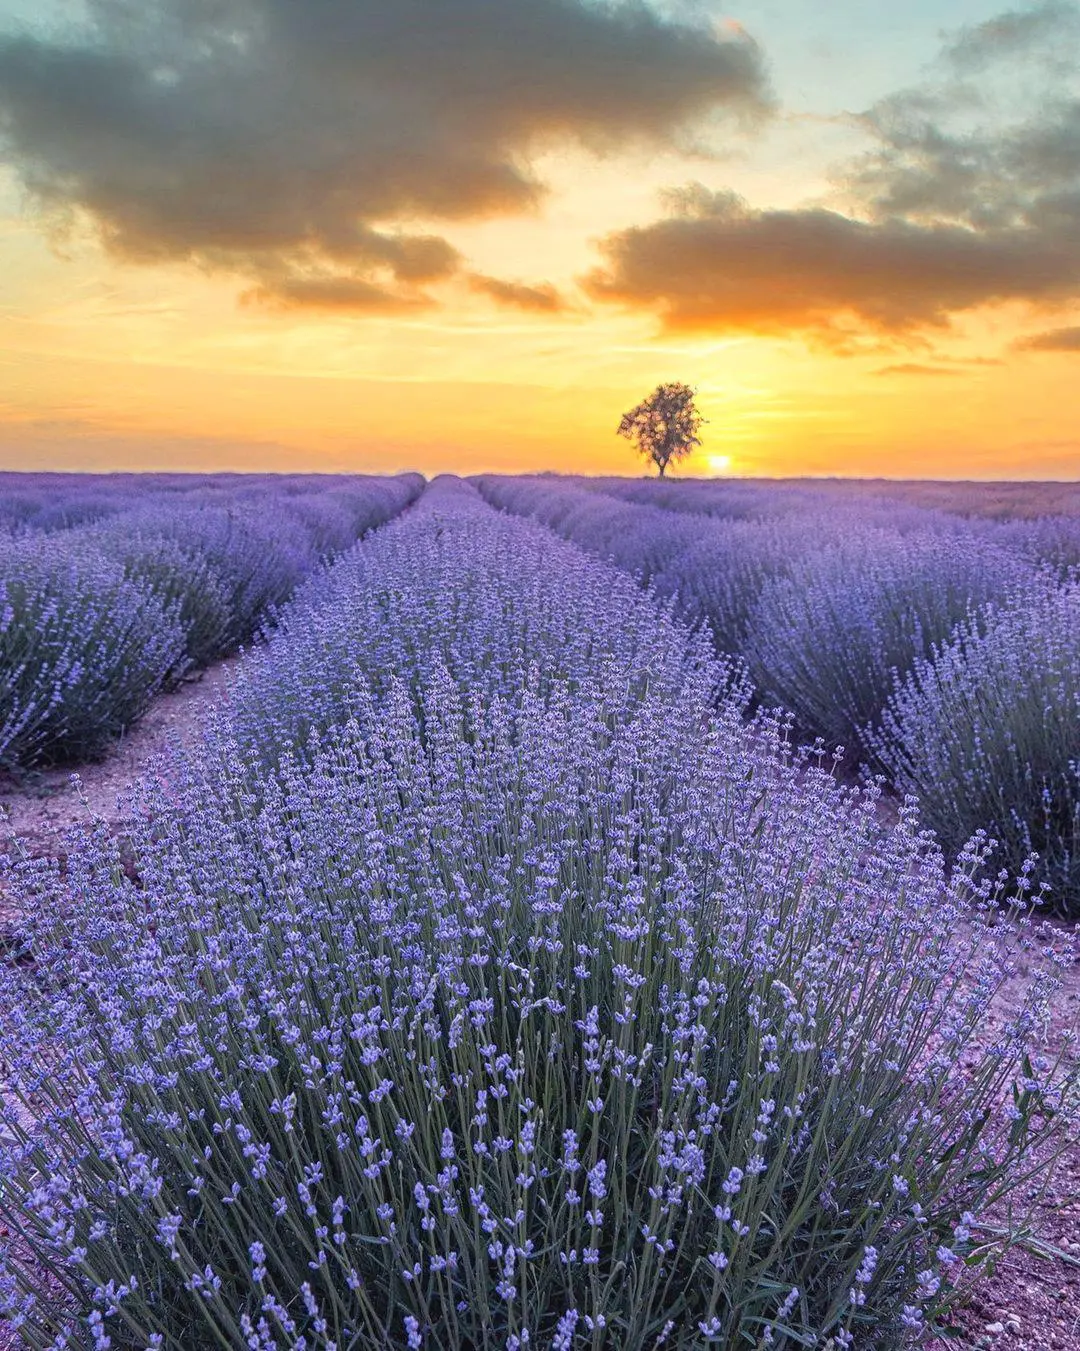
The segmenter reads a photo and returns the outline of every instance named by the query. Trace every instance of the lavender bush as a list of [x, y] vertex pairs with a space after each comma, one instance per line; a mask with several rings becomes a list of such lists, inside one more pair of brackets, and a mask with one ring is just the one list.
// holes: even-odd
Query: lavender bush
[[129, 578], [175, 611], [184, 636], [183, 660], [166, 676], [169, 683], [186, 672], [203, 668], [237, 646], [233, 612], [225, 579], [209, 557], [197, 548], [166, 535], [132, 534], [130, 525], [122, 523], [111, 541], [110, 553], [120, 562]]
[[[881, 540], [917, 559], [924, 541], [948, 559], [987, 547], [990, 536], [955, 516], [877, 499], [855, 500], [832, 485], [818, 487], [698, 481], [676, 482], [482, 476], [474, 481], [489, 502], [507, 512], [532, 516], [585, 549], [627, 571], [661, 595], [674, 598], [686, 622], [707, 625], [720, 651], [740, 656], [750, 644], [750, 619], [765, 583], [816, 569], [810, 559], [826, 551], [870, 554]], [[1014, 562], [1012, 548], [989, 549], [994, 566], [993, 584], [1003, 570], [1029, 572]], [[785, 692], [795, 713], [803, 711], [790, 681]], [[895, 599], [898, 610], [915, 600], [899, 590]], [[799, 615], [799, 642], [806, 638], [807, 620]], [[974, 585], [973, 597], [983, 597], [986, 586]], [[919, 615], [909, 615], [904, 622], [919, 624]], [[912, 536], [905, 546], [900, 537]]]
[[967, 625], [932, 661], [919, 662], [891, 699], [876, 746], [880, 757], [901, 789], [918, 794], [925, 817], [947, 849], [956, 850], [975, 828], [985, 828], [997, 839], [1003, 864], [1016, 870], [1033, 851], [1039, 855], [1038, 876], [1050, 886], [1052, 902], [1060, 913], [1080, 918], [1080, 591], [1075, 585], [1059, 588], [1048, 584], [1018, 607], [992, 613], [982, 628]]
[[[939, 797], [960, 790], [964, 803], [929, 813], [954, 856], [975, 828], [990, 826], [1018, 841], [1043, 840], [1042, 852], [1071, 852], [1071, 826], [1066, 824], [1064, 842], [1053, 844], [1057, 816], [1022, 785], [1010, 799], [1015, 775], [996, 776], [994, 788], [966, 794], [939, 765], [948, 732], [921, 768], [913, 760], [936, 738], [934, 716], [926, 712], [900, 772], [898, 753], [885, 751], [876, 730], [897, 680], [947, 642], [959, 624], [975, 625], [984, 607], [1014, 603], [1039, 582], [1040, 572], [1067, 580], [1075, 571], [1077, 523], [1068, 518], [993, 524], [947, 514], [948, 495], [930, 494], [924, 507], [917, 492], [891, 501], [883, 485], [650, 482], [485, 476], [475, 481], [488, 500], [503, 510], [536, 517], [583, 547], [647, 581], [656, 594], [672, 598], [685, 621], [706, 624], [718, 649], [746, 662], [761, 701], [789, 708], [802, 735], [845, 747], [850, 760], [891, 776], [901, 786], [917, 786], [924, 776], [942, 775]], [[956, 486], [955, 510], [978, 507], [979, 495], [973, 485]], [[990, 705], [996, 711], [1009, 705], [1004, 678]], [[1007, 853], [1017, 867], [1031, 843], [1015, 844]], [[1041, 783], [1041, 750], [1027, 773]]]
[[[20, 866], [15, 881], [40, 921], [26, 935], [37, 966], [0, 975], [9, 1110], [0, 1137], [0, 1210], [16, 1235], [1, 1269], [4, 1307], [30, 1348], [433, 1348], [888, 1347], [935, 1323], [965, 1262], [985, 1255], [978, 1217], [1025, 1173], [1032, 1148], [1050, 1148], [1066, 1079], [1026, 1053], [1051, 991], [1044, 983], [987, 1052], [975, 1040], [1024, 932], [998, 925], [972, 853], [952, 877], [909, 815], [885, 829], [873, 802], [787, 750], [782, 726], [744, 716], [695, 641], [618, 575], [563, 545], [547, 545], [548, 589], [534, 586], [540, 531], [490, 514], [466, 489], [440, 483], [417, 513], [360, 547], [297, 602], [302, 614], [344, 612], [326, 633], [388, 613], [342, 702], [322, 702], [324, 644], [294, 619], [267, 648], [288, 672], [293, 641], [314, 671], [305, 753], [260, 769], [245, 750], [245, 720], [218, 725], [208, 748], [146, 788], [125, 859], [103, 834], [74, 841], [63, 871], [41, 861]], [[478, 539], [472, 574], [457, 587], [406, 560], [465, 562], [464, 538]], [[561, 647], [609, 614], [601, 641]], [[500, 640], [499, 617], [528, 616]]]
[[1062, 581], [1076, 576], [1080, 566], [1080, 520], [1073, 516], [1058, 516], [1004, 522], [999, 528], [1001, 538], [1038, 564], [1042, 565]]
[[184, 637], [176, 606], [166, 606], [127, 576], [122, 566], [83, 540], [52, 544], [44, 551], [30, 538], [0, 548], [0, 765], [30, 764], [48, 760], [92, 758], [138, 717], [184, 657]]
[[[765, 579], [788, 566], [793, 554], [790, 532], [779, 523], [743, 520], [699, 521], [684, 519], [657, 506], [630, 505], [599, 491], [611, 480], [580, 480], [508, 478], [484, 475], [474, 481], [488, 502], [503, 511], [534, 518], [590, 553], [626, 571], [660, 597], [671, 601], [684, 621], [694, 627], [707, 623], [718, 651], [736, 656], [744, 643], [746, 621]], [[680, 485], [665, 483], [631, 485], [659, 489], [659, 496]]]
[[564, 538], [633, 575], [647, 586], [658, 571], [671, 568], [674, 556], [692, 547], [700, 535], [695, 524], [659, 509], [626, 504], [580, 486], [580, 481], [538, 478], [509, 478], [491, 475], [472, 480], [488, 502], [503, 511], [535, 518]]
[[792, 710], [802, 731], [865, 756], [872, 752], [872, 733], [896, 681], [949, 637], [960, 622], [972, 622], [986, 603], [1020, 593], [1034, 580], [1034, 569], [1014, 554], [976, 535], [903, 534], [868, 527], [795, 560], [783, 576], [767, 583], [749, 621], [745, 655], [751, 672], [764, 697]]
[[215, 657], [249, 643], [290, 596], [303, 579], [325, 561], [354, 543], [359, 535], [391, 518], [417, 496], [416, 476], [403, 476], [403, 480], [361, 480], [367, 496], [374, 499], [364, 505], [339, 501], [336, 496], [289, 498], [208, 506], [182, 506], [146, 513], [139, 519], [118, 522], [116, 532], [137, 525], [147, 534], [168, 540], [198, 554], [219, 579], [224, 592], [228, 617]]
[[699, 533], [696, 543], [667, 560], [654, 576], [653, 585], [658, 594], [676, 598], [679, 612], [690, 624], [705, 622], [719, 651], [741, 656], [748, 645], [752, 620], [759, 597], [768, 582], [788, 575], [804, 551], [819, 548], [826, 533], [816, 516], [792, 520], [734, 520], [717, 522]]
[[222, 651], [229, 651], [253, 641], [267, 615], [285, 602], [300, 582], [320, 561], [302, 524], [279, 504], [274, 515], [241, 506], [183, 507], [157, 515], [151, 526], [160, 536], [193, 549], [207, 561], [221, 579], [228, 611], [228, 623]]

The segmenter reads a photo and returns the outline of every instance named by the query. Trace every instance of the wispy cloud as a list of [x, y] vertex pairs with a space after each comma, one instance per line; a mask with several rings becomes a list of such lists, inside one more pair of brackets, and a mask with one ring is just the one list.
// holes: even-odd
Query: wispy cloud
[[469, 283], [473, 291], [484, 295], [501, 305], [535, 313], [563, 313], [571, 308], [564, 296], [550, 283], [530, 284], [505, 280], [481, 274], [470, 274]]
[[966, 373], [954, 367], [909, 362], [887, 365], [877, 369], [874, 373], [879, 376], [889, 377], [900, 376], [908, 376], [955, 377]]
[[986, 20], [961, 27], [943, 44], [941, 61], [961, 74], [979, 73], [998, 61], [1033, 55], [1052, 60], [1068, 55], [1062, 51], [1063, 42], [1075, 41], [1080, 35], [1080, 14], [1070, 0], [1046, 0], [1003, 12]]
[[1080, 352], [1080, 325], [1050, 329], [1018, 340], [1015, 345], [1016, 350], [1062, 352]]

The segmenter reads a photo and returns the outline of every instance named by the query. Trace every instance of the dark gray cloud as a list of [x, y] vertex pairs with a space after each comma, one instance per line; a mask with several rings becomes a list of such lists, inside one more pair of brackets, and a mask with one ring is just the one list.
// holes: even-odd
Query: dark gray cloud
[[1009, 125], [951, 129], [946, 121], [915, 114], [909, 101], [898, 99], [880, 104], [864, 118], [879, 142], [878, 148], [852, 165], [843, 185], [859, 208], [872, 218], [882, 220], [897, 217], [921, 221], [952, 221], [976, 229], [1021, 226], [1051, 228], [1072, 225], [1080, 218], [1080, 98], [1061, 96], [1048, 100], [1030, 116]]
[[716, 109], [753, 117], [768, 107], [761, 55], [750, 39], [664, 19], [636, 0], [302, 0], [88, 0], [89, 27], [63, 37], [0, 37], [0, 146], [33, 197], [60, 220], [93, 226], [113, 252], [130, 259], [183, 261], [242, 274], [263, 295], [289, 302], [375, 307], [422, 302], [425, 285], [453, 273], [461, 263], [447, 242], [430, 234], [431, 224], [530, 209], [545, 191], [530, 165], [536, 152], [569, 138], [602, 152], [637, 141], [669, 146]]
[[1016, 342], [1017, 350], [1063, 352], [1080, 352], [1080, 326], [1066, 326], [1043, 331]]
[[723, 192], [696, 187], [667, 195], [667, 215], [647, 226], [615, 232], [600, 243], [605, 264], [584, 280], [593, 296], [657, 312], [668, 328], [779, 333], [804, 330], [853, 351], [852, 336], [865, 331], [910, 340], [924, 330], [945, 329], [955, 315], [989, 304], [1016, 300], [1038, 306], [1080, 300], [1080, 64], [1066, 55], [1080, 53], [1080, 6], [1052, 0], [962, 30], [946, 42], [931, 80], [882, 100], [856, 119], [874, 142], [874, 148], [837, 169], [837, 209], [757, 210]]

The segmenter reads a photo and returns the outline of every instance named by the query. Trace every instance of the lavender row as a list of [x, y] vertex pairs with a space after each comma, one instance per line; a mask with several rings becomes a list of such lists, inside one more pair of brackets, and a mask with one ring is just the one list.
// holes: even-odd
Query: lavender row
[[[1071, 729], [1080, 695], [1080, 626], [1062, 621], [1080, 553], [1080, 522], [1066, 518], [998, 523], [970, 520], [909, 505], [868, 504], [841, 490], [774, 487], [772, 515], [762, 485], [652, 484], [619, 487], [604, 480], [588, 489], [572, 481], [487, 477], [476, 481], [488, 500], [507, 511], [528, 514], [638, 577], [676, 605], [688, 622], [707, 625], [718, 648], [744, 662], [762, 700], [791, 710], [801, 735], [846, 748], [850, 758], [886, 775], [899, 790], [918, 792], [926, 822], [954, 854], [976, 829], [985, 829], [997, 840], [999, 862], [1017, 873], [1033, 851], [1039, 855], [1037, 875], [1059, 912], [1080, 914], [1080, 879], [1073, 855], [1080, 796]], [[757, 518], [713, 515], [745, 488], [753, 491]], [[698, 496], [704, 510], [689, 510]]]
[[926, 480], [820, 479], [631, 479], [612, 477], [577, 480], [584, 486], [632, 502], [699, 514], [703, 513], [731, 519], [757, 518], [834, 505], [870, 514], [890, 510], [903, 516], [961, 517], [1002, 522], [1058, 520], [1075, 522], [1080, 516], [1080, 487], [1074, 482], [957, 482]]
[[[145, 787], [124, 857], [104, 835], [73, 841], [64, 866], [23, 864], [14, 881], [39, 922], [25, 936], [36, 965], [0, 973], [6, 1112], [0, 1138], [0, 1211], [13, 1237], [0, 1264], [0, 1304], [28, 1347], [437, 1351], [546, 1351], [893, 1346], [938, 1324], [963, 1273], [986, 1256], [985, 1210], [1014, 1187], [1036, 1150], [1050, 1158], [1076, 1087], [1027, 1045], [1054, 985], [1038, 983], [989, 1051], [978, 1048], [986, 1011], [1026, 939], [991, 922], [994, 887], [977, 880], [977, 850], [954, 875], [907, 815], [885, 829], [873, 802], [787, 748], [782, 730], [765, 717], [746, 722], [744, 693], [705, 647], [627, 578], [529, 522], [494, 514], [466, 484], [440, 480], [412, 510], [304, 587], [197, 752]], [[281, 740], [274, 754], [255, 731], [267, 721]]]
[[828, 536], [839, 525], [875, 525], [904, 533], [956, 535], [973, 532], [1015, 550], [1038, 564], [1046, 564], [1063, 576], [1080, 565], [1080, 497], [1075, 485], [1047, 483], [891, 483], [857, 480], [767, 482], [760, 480], [641, 480], [614, 478], [572, 479], [572, 485], [628, 503], [727, 522], [782, 523], [795, 527], [800, 521], [815, 523]]
[[356, 700], [391, 687], [415, 691], [435, 672], [450, 678], [465, 700], [504, 706], [510, 719], [524, 687], [545, 691], [554, 680], [582, 689], [603, 675], [632, 704], [645, 677], [672, 698], [687, 677], [689, 651], [697, 653], [696, 666], [713, 685], [713, 694], [736, 685], [728, 665], [711, 658], [711, 647], [669, 619], [661, 625], [655, 607], [630, 578], [606, 568], [535, 523], [508, 519], [492, 511], [472, 485], [445, 475], [430, 484], [414, 510], [300, 588], [265, 647], [246, 662], [229, 699], [232, 727], [248, 754], [266, 761], [303, 748], [309, 736], [356, 715]]
[[[183, 676], [247, 644], [308, 574], [414, 500], [423, 486], [418, 475], [394, 479], [265, 480], [225, 485], [204, 481], [139, 484], [78, 481], [70, 489], [73, 506], [68, 525], [60, 528], [65, 488], [52, 483], [51, 529], [42, 524], [0, 542], [0, 765], [12, 767], [93, 758], [141, 715], [156, 694]], [[33, 484], [20, 486], [24, 498], [40, 491]], [[87, 522], [92, 504], [97, 518]]]
[[293, 505], [326, 497], [329, 489], [344, 502], [360, 503], [364, 495], [364, 476], [241, 474], [184, 474], [136, 473], [84, 474], [0, 472], [0, 534], [18, 537], [30, 534], [48, 534], [106, 521], [147, 507], [200, 509], [218, 506], [233, 510], [272, 511], [284, 500]]
[[917, 795], [946, 848], [954, 848], [977, 827], [989, 823], [1006, 846], [1010, 863], [1034, 853], [1040, 860], [1039, 876], [1049, 881], [1060, 909], [1080, 918], [1080, 626], [1080, 584], [1055, 585], [1049, 580], [1019, 606], [992, 609], [982, 624], [965, 623], [931, 661], [918, 662], [893, 694], [874, 742], [877, 756], [901, 789]]

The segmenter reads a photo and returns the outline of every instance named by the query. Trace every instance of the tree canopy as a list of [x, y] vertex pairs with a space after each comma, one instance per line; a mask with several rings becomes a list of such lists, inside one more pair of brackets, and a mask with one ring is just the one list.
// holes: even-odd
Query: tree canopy
[[657, 466], [659, 476], [663, 477], [670, 462], [688, 456], [702, 442], [697, 434], [705, 420], [694, 405], [695, 390], [680, 381], [658, 384], [651, 395], [622, 417], [617, 433], [635, 442], [640, 453]]

